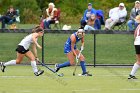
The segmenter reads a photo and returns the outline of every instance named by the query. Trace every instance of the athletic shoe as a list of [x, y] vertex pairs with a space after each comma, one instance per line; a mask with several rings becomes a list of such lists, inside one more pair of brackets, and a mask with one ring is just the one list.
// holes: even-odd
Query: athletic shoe
[[61, 69], [58, 67], [58, 64], [55, 64], [55, 70], [54, 68], [55, 72], [57, 72]]
[[0, 62], [1, 67], [1, 71], [4, 72], [5, 72], [5, 71], [6, 65], [5, 67], [3, 62]]
[[38, 72], [33, 73], [37, 76], [42, 75], [44, 72], [44, 70], [38, 70]]
[[90, 72], [85, 72], [87, 73], [79, 74], [77, 75], [79, 76], [91, 76], [93, 75], [88, 73]]
[[129, 75], [128, 79], [139, 79], [135, 77], [136, 76], [130, 75]]

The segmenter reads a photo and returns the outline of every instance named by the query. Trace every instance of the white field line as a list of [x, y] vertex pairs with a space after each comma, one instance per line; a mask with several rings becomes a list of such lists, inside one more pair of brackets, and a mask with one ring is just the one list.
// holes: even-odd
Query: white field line
[[135, 80], [137, 81], [134, 82], [140, 82], [140, 81]]
[[[35, 78], [37, 76], [0, 76], [0, 78], [33, 78], [34, 77]], [[40, 76], [43, 77], [47, 77], [45, 76]]]
[[33, 92], [28, 90], [24, 90], [19, 92], [24, 93], [28, 93]]
[[[105, 74], [105, 75], [98, 74], [94, 75], [93, 73], [93, 77], [113, 77], [122, 76], [126, 76], [126, 79], [128, 75], [109, 75]], [[30, 78], [35, 77], [37, 76], [0, 76], [0, 78]], [[78, 75], [75, 77], [87, 77], [85, 76], [78, 76]], [[42, 77], [47, 77], [47, 75], [43, 76], [39, 76]], [[63, 77], [66, 78], [72, 78], [70, 77]], [[65, 75], [64, 74], [64, 76], [65, 76]]]
[[100, 74], [93, 75], [95, 74], [92, 75], [97, 76], [128, 76], [128, 74], [124, 74], [116, 75], [104, 74], [106, 75]]
[[133, 89], [129, 88], [131, 89], [121, 89], [119, 90], [128, 91], [140, 91], [140, 89]]
[[93, 91], [100, 91], [100, 89], [79, 89], [77, 90], [71, 90], [74, 92], [80, 92]]

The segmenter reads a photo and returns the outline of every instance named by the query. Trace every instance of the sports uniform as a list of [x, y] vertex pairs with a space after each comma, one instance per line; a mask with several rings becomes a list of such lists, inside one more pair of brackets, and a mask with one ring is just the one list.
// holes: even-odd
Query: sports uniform
[[[78, 51], [76, 52], [80, 51], [75, 49], [78, 49], [76, 48], [76, 44], [81, 40], [82, 40], [82, 45], [85, 45], [84, 44], [84, 40], [83, 42], [84, 36], [84, 30], [83, 29], [79, 29], [79, 30], [71, 35], [72, 36], [68, 38], [64, 46], [64, 53], [68, 55], [67, 56], [69, 60], [70, 61], [65, 62], [61, 64], [56, 64], [55, 66], [55, 70], [57, 73], [59, 69], [62, 68], [67, 67], [73, 65], [73, 60], [75, 59], [72, 59], [76, 56], [77, 58], [77, 54], [75, 55], [72, 53], [70, 52], [73, 52], [71, 48], [72, 48], [72, 44], [74, 43], [74, 50]], [[83, 72], [82, 75], [85, 76], [93, 76], [87, 72], [86, 69], [85, 63], [83, 55], [80, 57], [83, 59], [80, 60], [80, 64]], [[72, 39], [73, 40], [75, 39], [75, 43], [74, 41], [72, 43]], [[82, 46], [82, 50], [83, 50], [83, 46]]]
[[[21, 56], [21, 54], [26, 54], [29, 50], [29, 46], [30, 48], [31, 43], [33, 43], [33, 34], [35, 33], [33, 33], [27, 36], [23, 39], [22, 40], [18, 45], [17, 49], [15, 50], [20, 54], [17, 54]], [[38, 70], [37, 68], [36, 61], [35, 60], [31, 60], [31, 65], [33, 69], [35, 75], [38, 76], [44, 73], [44, 70]], [[9, 61], [5, 63], [1, 62], [0, 65], [1, 63], [1, 68], [2, 72], [4, 72], [6, 67], [6, 66], [11, 65], [16, 65], [17, 63], [17, 61], [16, 60], [13, 60]]]
[[[72, 51], [71, 48], [71, 41], [70, 37], [69, 37], [66, 42], [64, 46], [64, 53], [66, 53], [66, 54]], [[76, 43], [80, 41], [82, 39], [77, 37], [79, 36], [76, 35], [76, 31], [75, 33], [73, 33], [76, 39], [76, 42], [74, 46], [74, 49], [76, 49]]]
[[[139, 24], [134, 33], [135, 40], [134, 43], [137, 59], [136, 64], [135, 62], [132, 68], [131, 72], [128, 78], [129, 79], [137, 79], [135, 76], [135, 74], [138, 69], [139, 67], [140, 69], [140, 26]], [[140, 23], [140, 15], [136, 16], [135, 22], [136, 21], [138, 23]]]
[[16, 50], [18, 53], [24, 54], [29, 51], [30, 44], [33, 43], [32, 36], [32, 34], [31, 34], [27, 36], [18, 44], [18, 46]]
[[136, 54], [140, 54], [140, 25], [139, 25], [136, 30], [134, 34], [135, 38], [135, 41], [134, 42]]

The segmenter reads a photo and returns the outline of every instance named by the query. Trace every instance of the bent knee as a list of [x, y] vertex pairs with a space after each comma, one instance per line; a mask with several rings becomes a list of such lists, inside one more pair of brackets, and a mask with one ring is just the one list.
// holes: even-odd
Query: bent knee
[[35, 61], [35, 57], [31, 57], [33, 58], [30, 58], [30, 61]]
[[16, 60], [16, 64], [20, 64], [21, 60]]
[[79, 59], [81, 60], [79, 61], [84, 61], [85, 59], [86, 58], [82, 55], [82, 57], [81, 55]]
[[73, 66], [75, 65], [75, 62], [74, 61], [70, 61], [70, 65]]
[[135, 62], [139, 65], [140, 65], [140, 61]]
[[34, 59], [30, 59], [31, 62], [36, 60]]

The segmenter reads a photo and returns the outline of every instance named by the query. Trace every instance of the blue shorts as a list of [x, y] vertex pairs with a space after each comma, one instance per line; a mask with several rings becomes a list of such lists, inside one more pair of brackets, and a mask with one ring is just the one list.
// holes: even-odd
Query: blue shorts
[[[66, 54], [72, 51], [71, 49], [71, 45], [69, 45], [65, 44], [64, 49], [64, 53]], [[76, 50], [76, 46], [74, 46], [75, 51]]]

